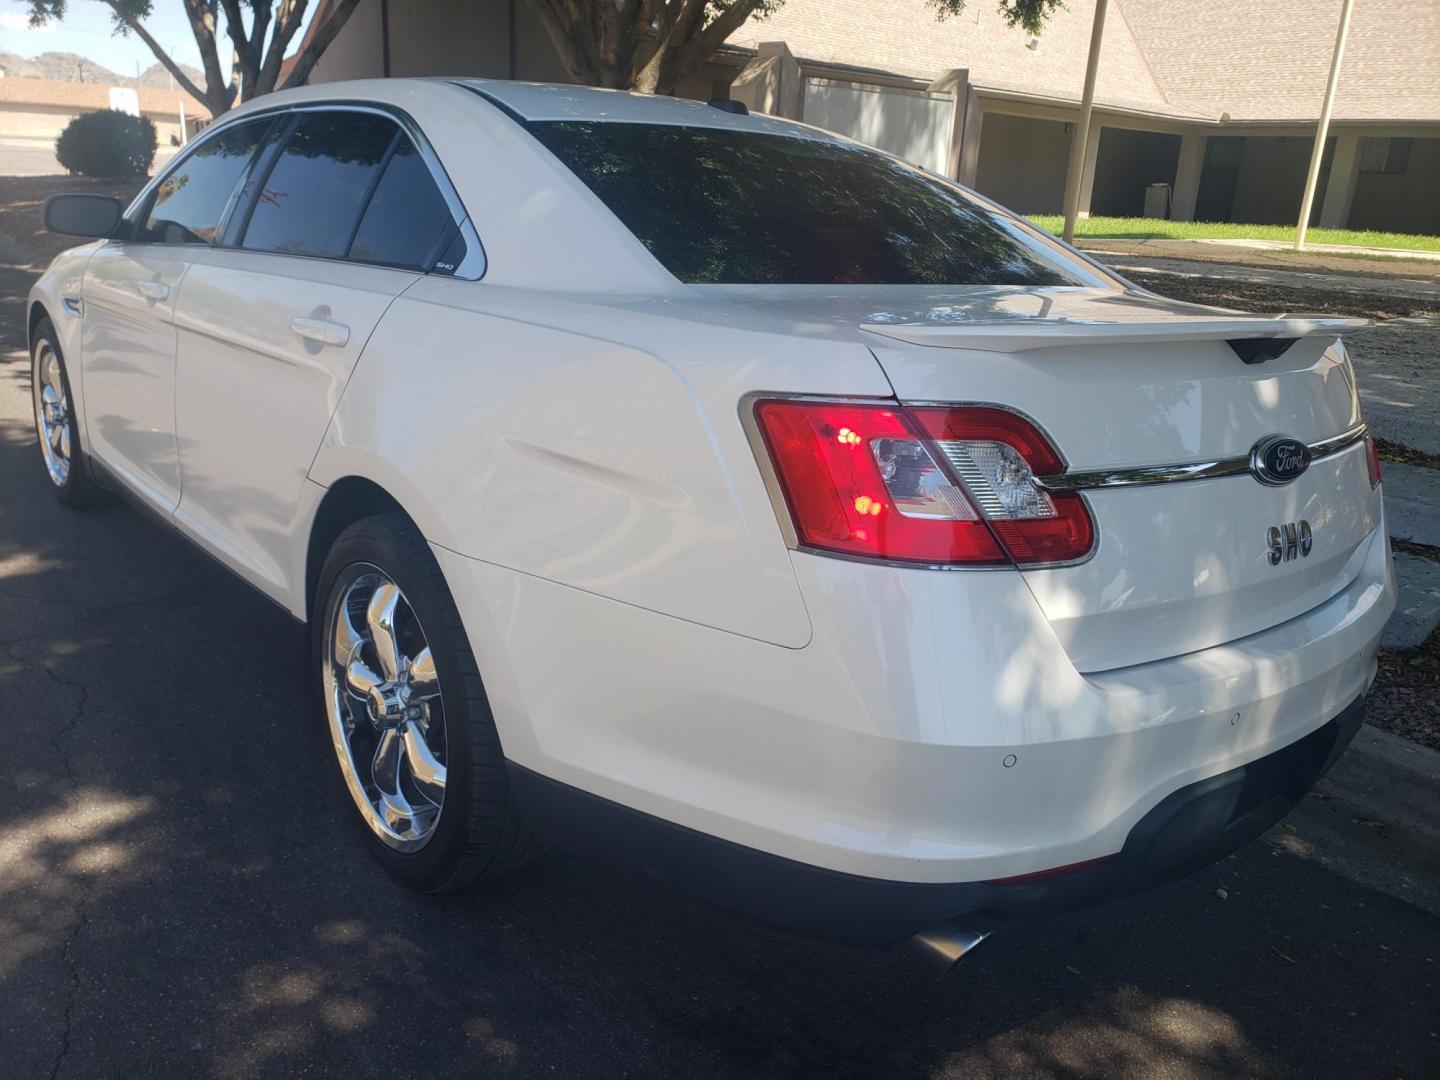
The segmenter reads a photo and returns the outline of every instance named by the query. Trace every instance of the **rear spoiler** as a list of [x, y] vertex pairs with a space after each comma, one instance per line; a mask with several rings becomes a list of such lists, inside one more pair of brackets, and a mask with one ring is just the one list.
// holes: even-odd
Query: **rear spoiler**
[[1234, 316], [1089, 320], [1056, 318], [1011, 319], [1003, 322], [860, 324], [861, 330], [916, 345], [1008, 353], [1017, 353], [1062, 346], [1139, 344], [1157, 342], [1227, 341], [1245, 363], [1259, 363], [1283, 353], [1296, 340], [1312, 336], [1339, 337], [1357, 332], [1373, 325], [1368, 319], [1308, 315]]

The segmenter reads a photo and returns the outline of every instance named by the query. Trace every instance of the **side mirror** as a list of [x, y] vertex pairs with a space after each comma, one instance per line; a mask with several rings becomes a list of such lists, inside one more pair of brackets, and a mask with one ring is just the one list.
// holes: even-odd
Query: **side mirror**
[[48, 230], [60, 234], [88, 238], [107, 238], [115, 235], [122, 219], [123, 208], [119, 200], [110, 196], [95, 194], [56, 194], [46, 198], [43, 205], [44, 222]]

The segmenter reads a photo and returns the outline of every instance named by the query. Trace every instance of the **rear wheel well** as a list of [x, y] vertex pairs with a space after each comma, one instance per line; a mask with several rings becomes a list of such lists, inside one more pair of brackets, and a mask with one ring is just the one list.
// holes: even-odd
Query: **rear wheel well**
[[315, 595], [321, 571], [331, 548], [342, 532], [357, 521], [373, 515], [405, 511], [393, 497], [377, 484], [364, 478], [352, 476], [343, 478], [331, 486], [322, 500], [311, 528], [307, 549], [306, 592], [307, 611], [312, 617], [318, 599]]

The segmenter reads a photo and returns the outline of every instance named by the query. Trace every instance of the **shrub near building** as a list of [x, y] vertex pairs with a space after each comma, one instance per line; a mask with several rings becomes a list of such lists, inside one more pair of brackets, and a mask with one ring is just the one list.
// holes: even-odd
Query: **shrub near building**
[[68, 124], [56, 141], [56, 158], [69, 171], [85, 176], [115, 178], [148, 175], [156, 152], [156, 127], [150, 119], [108, 109], [81, 114]]

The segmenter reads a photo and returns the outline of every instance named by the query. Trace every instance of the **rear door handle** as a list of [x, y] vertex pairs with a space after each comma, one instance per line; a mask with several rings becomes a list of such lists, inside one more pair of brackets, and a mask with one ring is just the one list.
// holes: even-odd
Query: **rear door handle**
[[348, 343], [350, 332], [346, 325], [319, 318], [304, 318], [298, 317], [291, 320], [290, 326], [293, 332], [301, 338], [321, 344], [342, 347]]
[[170, 295], [171, 290], [169, 285], [159, 281], [144, 280], [137, 283], [137, 290], [144, 297], [153, 301], [161, 301], [167, 299]]

